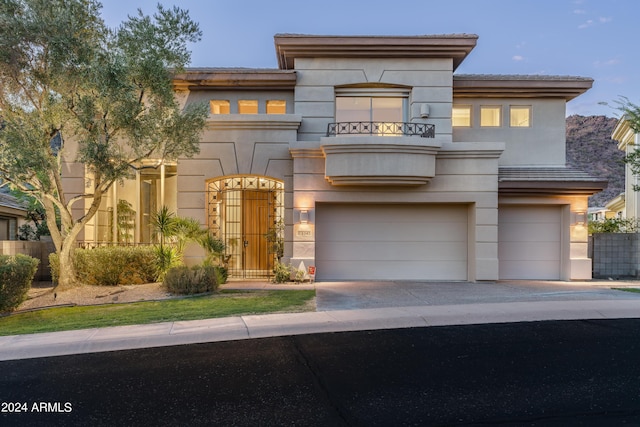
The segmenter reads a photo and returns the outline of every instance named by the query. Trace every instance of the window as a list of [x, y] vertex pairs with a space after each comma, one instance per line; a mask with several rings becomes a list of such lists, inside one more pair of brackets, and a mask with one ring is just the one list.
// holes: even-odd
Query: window
[[452, 126], [457, 127], [471, 127], [471, 106], [465, 105], [464, 106], [458, 105], [454, 105], [452, 109]]
[[336, 98], [336, 122], [404, 122], [404, 109], [405, 99], [397, 97], [379, 97], [357, 96], [340, 96]]
[[238, 103], [238, 113], [241, 114], [258, 114], [258, 101], [256, 100], [239, 100]]
[[286, 114], [286, 101], [284, 100], [267, 100], [266, 105], [266, 110], [267, 114]]
[[497, 127], [501, 126], [501, 106], [480, 106], [480, 127]]
[[408, 110], [408, 100], [410, 89], [402, 87], [342, 87], [336, 88], [335, 109], [335, 120], [338, 124], [337, 133], [346, 135], [353, 134], [364, 134], [388, 136], [403, 135], [403, 123], [407, 122]]
[[510, 106], [510, 127], [530, 127], [531, 113], [531, 106]]
[[211, 100], [210, 103], [210, 108], [211, 114], [217, 115], [218, 114], [229, 114], [230, 112], [230, 104], [228, 100]]

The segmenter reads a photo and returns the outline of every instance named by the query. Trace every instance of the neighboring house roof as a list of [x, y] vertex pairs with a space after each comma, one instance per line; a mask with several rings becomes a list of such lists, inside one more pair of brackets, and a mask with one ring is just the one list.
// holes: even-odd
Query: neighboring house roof
[[567, 193], [576, 194], [576, 193], [589, 195], [597, 193], [607, 187], [607, 181], [592, 176], [585, 172], [575, 169], [567, 167], [500, 167], [498, 180], [499, 184], [499, 190], [501, 194], [512, 193], [559, 194]]
[[605, 208], [611, 211], [620, 211], [624, 210], [625, 206], [625, 193], [622, 193], [610, 200], [606, 203]]
[[624, 151], [626, 150], [627, 145], [634, 145], [635, 139], [635, 132], [631, 126], [631, 124], [626, 116], [622, 116], [618, 121], [612, 133], [612, 139], [618, 142], [618, 149]]
[[453, 89], [454, 97], [510, 97], [527, 98], [531, 97], [540, 98], [563, 98], [568, 101], [580, 95], [590, 89], [594, 83], [592, 78], [573, 76], [539, 75], [503, 75], [481, 74], [455, 74], [453, 78]]
[[452, 58], [454, 71], [475, 46], [478, 39], [478, 35], [470, 34], [428, 35], [416, 36], [347, 36], [325, 35], [283, 34], [276, 34], [274, 38], [279, 69], [293, 69], [295, 58], [427, 58]]
[[23, 217], [26, 216], [27, 208], [25, 204], [9, 194], [0, 192], [0, 214]]

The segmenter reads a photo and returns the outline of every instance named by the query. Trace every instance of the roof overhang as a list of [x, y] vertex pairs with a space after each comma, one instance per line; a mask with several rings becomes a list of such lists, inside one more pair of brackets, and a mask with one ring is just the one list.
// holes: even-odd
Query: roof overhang
[[274, 69], [224, 68], [191, 68], [173, 76], [173, 83], [176, 90], [195, 90], [228, 89], [267, 90], [293, 90], [296, 83], [296, 75], [295, 71]]
[[475, 46], [478, 39], [478, 35], [468, 34], [434, 35], [412, 36], [338, 36], [287, 34], [276, 34], [274, 38], [279, 69], [294, 69], [295, 58], [452, 58], [454, 71]]
[[605, 189], [609, 181], [594, 177], [584, 172], [570, 168], [540, 167], [536, 168], [518, 167], [500, 167], [499, 172], [498, 187], [500, 195], [537, 195], [541, 196], [556, 195], [593, 195]]
[[584, 77], [568, 76], [522, 75], [453, 75], [453, 96], [457, 98], [487, 97], [502, 98], [563, 98], [568, 101], [582, 94], [591, 88], [593, 84], [593, 79]]

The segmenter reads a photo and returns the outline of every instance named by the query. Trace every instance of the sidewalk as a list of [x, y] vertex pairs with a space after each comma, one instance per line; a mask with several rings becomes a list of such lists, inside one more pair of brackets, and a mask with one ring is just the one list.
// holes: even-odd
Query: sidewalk
[[[610, 290], [612, 286], [626, 285], [622, 283], [555, 284], [547, 282], [480, 284], [461, 283], [433, 284], [362, 282], [349, 285], [335, 283], [317, 284], [318, 298], [330, 301], [324, 310], [312, 312], [240, 316], [224, 318], [90, 329], [74, 331], [0, 337], [0, 361], [153, 347], [315, 333], [451, 325], [552, 320], [631, 318], [640, 317], [640, 295]], [[374, 308], [357, 308], [358, 291], [362, 300], [371, 304], [372, 289], [387, 289], [386, 299], [382, 303], [393, 306]], [[502, 302], [487, 302], [469, 303], [468, 292], [488, 293], [484, 288], [494, 289], [502, 295]], [[261, 288], [268, 285], [258, 283], [236, 284], [228, 285], [237, 288]], [[414, 299], [414, 303], [402, 306], [408, 292]], [[425, 295], [440, 299], [434, 304], [422, 299]], [[346, 300], [353, 309], [336, 309]], [[335, 295], [343, 290], [345, 294], [342, 301]], [[373, 300], [374, 305], [380, 305], [380, 296]], [[454, 286], [460, 287], [457, 292], [450, 292]], [[421, 296], [415, 288], [425, 290]]]

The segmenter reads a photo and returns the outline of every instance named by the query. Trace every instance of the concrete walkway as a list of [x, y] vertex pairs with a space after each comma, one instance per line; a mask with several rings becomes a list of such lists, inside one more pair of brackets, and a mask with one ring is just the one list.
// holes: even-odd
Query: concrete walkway
[[[0, 337], [0, 360], [10, 360], [164, 346], [314, 333], [450, 325], [551, 320], [626, 318], [640, 318], [640, 294], [611, 290], [613, 286], [640, 286], [638, 282], [505, 282], [491, 283], [371, 282], [353, 282], [335, 283], [329, 282], [310, 285], [284, 285], [296, 288], [317, 288], [317, 312], [254, 315], [223, 318], [89, 329], [74, 331]], [[273, 285], [257, 282], [232, 282], [224, 288], [247, 289], [283, 289], [283, 285]]]

